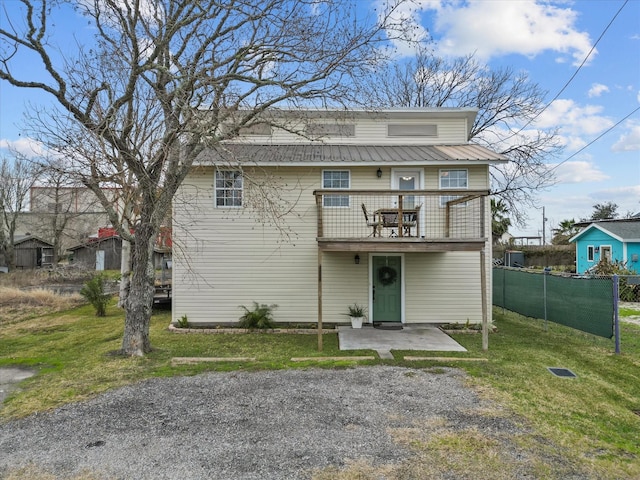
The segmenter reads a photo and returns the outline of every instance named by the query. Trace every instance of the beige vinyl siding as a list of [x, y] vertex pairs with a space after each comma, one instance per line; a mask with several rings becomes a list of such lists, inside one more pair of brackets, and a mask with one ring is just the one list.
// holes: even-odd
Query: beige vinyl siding
[[360, 252], [360, 264], [356, 265], [354, 259], [356, 252], [324, 252], [323, 257], [323, 322], [328, 323], [349, 323], [349, 318], [344, 314], [348, 311], [347, 306], [357, 303], [368, 308], [369, 297], [368, 292], [368, 254]]
[[[410, 119], [361, 119], [356, 122], [344, 122], [350, 125], [355, 125], [355, 136], [324, 136], [321, 141], [332, 144], [357, 144], [380, 145], [433, 145], [462, 144], [467, 142], [467, 125], [465, 119], [439, 119], [435, 120], [426, 118], [422, 120]], [[249, 135], [240, 137], [240, 140], [250, 143], [266, 144], [264, 143], [283, 144], [308, 143], [309, 138], [275, 127], [271, 136], [259, 135]], [[432, 125], [437, 125], [437, 136], [388, 136], [387, 124], [400, 125], [414, 125], [421, 123]], [[304, 125], [300, 124], [292, 128], [304, 131]], [[313, 123], [320, 123], [323, 121], [319, 120]]]
[[[215, 208], [214, 203], [214, 168], [202, 167], [193, 171], [186, 179], [174, 202], [174, 221], [173, 304], [173, 322], [185, 315], [191, 324], [235, 323], [242, 312], [239, 305], [251, 306], [253, 301], [280, 305], [275, 311], [275, 321], [297, 323], [317, 322], [317, 266], [318, 254], [315, 198], [311, 192], [321, 186], [322, 168], [310, 167], [263, 168], [256, 171], [246, 170], [244, 208]], [[443, 253], [405, 253], [405, 320], [410, 323], [481, 322], [479, 270], [480, 256], [478, 252], [449, 252]], [[349, 320], [344, 316], [347, 306], [356, 302], [369, 307], [369, 253], [360, 251], [360, 265], [354, 263], [355, 252], [324, 252], [323, 257], [323, 320], [327, 323], [344, 323]], [[263, 181], [272, 187], [263, 190], [278, 205], [277, 193], [293, 208], [279, 224], [286, 230], [281, 233], [273, 224], [260, 221], [260, 212], [255, 208], [263, 199], [254, 185]], [[390, 170], [386, 169], [382, 179], [377, 178], [374, 167], [341, 168], [351, 171], [351, 189], [390, 189]], [[469, 170], [469, 189], [486, 188], [487, 166], [470, 166]], [[424, 168], [426, 188], [437, 188], [439, 167]], [[360, 204], [351, 203], [354, 216], [361, 217]], [[487, 253], [488, 283], [490, 279], [490, 249]], [[486, 231], [490, 233], [490, 215], [486, 215]]]
[[405, 323], [463, 323], [468, 320], [472, 323], [482, 322], [481, 294], [479, 281], [480, 265], [480, 256], [478, 252], [446, 252], [448, 253], [405, 254]]
[[459, 144], [468, 142], [466, 121], [459, 119], [439, 119], [437, 121], [426, 119], [421, 123], [432, 125], [437, 125], [437, 136], [388, 136], [387, 124], [400, 125], [414, 125], [421, 122], [412, 119], [400, 120], [392, 119], [394, 120], [374, 121], [360, 121], [356, 127], [356, 138], [358, 143], [377, 145], [385, 144], [394, 145], [426, 145]]
[[[174, 216], [182, 221], [174, 223], [173, 315], [174, 321], [185, 315], [191, 323], [225, 323], [236, 322], [241, 313], [240, 305], [251, 306], [253, 301], [280, 305], [275, 314], [276, 321], [291, 322], [310, 321], [304, 315], [311, 311], [312, 321], [316, 321], [317, 301], [317, 255], [315, 202], [311, 191], [318, 186], [319, 174], [318, 168], [311, 176], [299, 170], [264, 172], [273, 175], [273, 188], [269, 194], [273, 196], [277, 190], [286, 201], [291, 202], [293, 210], [279, 226], [286, 229], [281, 232], [275, 225], [261, 222], [259, 213], [254, 207], [260, 199], [251, 197], [251, 181], [245, 181], [245, 198], [248, 204], [245, 208], [215, 208], [213, 202], [213, 168], [207, 168], [187, 177], [179, 198], [187, 199], [182, 205], [179, 200], [174, 203]], [[251, 177], [256, 181], [265, 178], [261, 172]]]

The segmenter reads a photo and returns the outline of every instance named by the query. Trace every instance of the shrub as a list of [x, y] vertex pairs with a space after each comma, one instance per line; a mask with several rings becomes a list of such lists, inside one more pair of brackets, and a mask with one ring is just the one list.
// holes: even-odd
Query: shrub
[[619, 261], [609, 262], [606, 259], [602, 259], [593, 270], [593, 274], [611, 276], [615, 274], [620, 275], [619, 284], [619, 299], [622, 301], [633, 302], [640, 301], [640, 285], [630, 284], [628, 282], [627, 276], [637, 275], [634, 271], [627, 269], [625, 263]]
[[348, 316], [358, 318], [362, 318], [366, 317], [366, 311], [364, 307], [360, 305], [356, 303], [348, 307]]
[[187, 315], [182, 315], [182, 317], [178, 320], [177, 320], [176, 324], [178, 328], [189, 328], [189, 323]]
[[96, 316], [101, 317], [106, 316], [106, 308], [111, 297], [110, 294], [105, 293], [104, 288], [105, 278], [101, 275], [95, 275], [93, 278], [86, 282], [80, 291], [80, 294], [95, 308]]
[[277, 308], [277, 305], [273, 304], [272, 305], [260, 304], [253, 302], [253, 309], [251, 310], [244, 306], [240, 306], [245, 312], [240, 318], [239, 327], [250, 329], [270, 329], [274, 328], [273, 312], [272, 311]]

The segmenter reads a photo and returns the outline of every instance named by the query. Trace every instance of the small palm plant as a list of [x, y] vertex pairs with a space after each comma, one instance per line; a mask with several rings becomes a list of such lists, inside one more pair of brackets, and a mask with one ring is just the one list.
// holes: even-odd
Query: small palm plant
[[105, 293], [104, 288], [105, 279], [103, 275], [96, 275], [83, 285], [83, 286], [79, 293], [93, 306], [98, 317], [102, 317], [106, 316], [106, 308], [111, 298], [111, 294]]
[[365, 307], [361, 306], [356, 303], [355, 304], [348, 307], [349, 311], [348, 316], [357, 318], [361, 318], [366, 316], [366, 314]]
[[240, 306], [245, 312], [240, 318], [239, 327], [250, 329], [274, 329], [273, 310], [277, 308], [277, 305], [273, 304], [272, 305], [260, 304], [254, 301], [253, 306], [251, 310], [245, 306]]

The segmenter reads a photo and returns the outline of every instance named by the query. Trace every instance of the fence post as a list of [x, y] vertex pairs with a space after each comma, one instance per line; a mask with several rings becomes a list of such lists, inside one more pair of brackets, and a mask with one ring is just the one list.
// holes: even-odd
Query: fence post
[[612, 278], [613, 280], [613, 296], [614, 318], [614, 326], [615, 348], [615, 353], [620, 355], [620, 337], [619, 314], [619, 276], [615, 273]]
[[543, 290], [544, 312], [544, 328], [545, 332], [548, 331], [548, 326], [547, 303], [547, 277], [550, 273], [550, 269], [551, 268], [547, 267], [544, 269], [543, 284]]

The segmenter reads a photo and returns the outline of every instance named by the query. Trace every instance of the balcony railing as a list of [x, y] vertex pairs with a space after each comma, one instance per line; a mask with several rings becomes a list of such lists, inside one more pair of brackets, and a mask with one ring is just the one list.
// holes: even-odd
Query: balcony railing
[[317, 240], [347, 240], [388, 241], [392, 239], [400, 242], [478, 240], [485, 239], [485, 208], [488, 191], [453, 190], [356, 190], [323, 189], [314, 191], [317, 209]]

